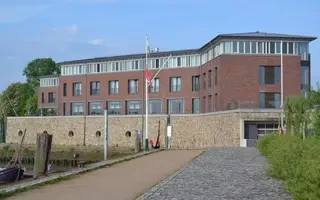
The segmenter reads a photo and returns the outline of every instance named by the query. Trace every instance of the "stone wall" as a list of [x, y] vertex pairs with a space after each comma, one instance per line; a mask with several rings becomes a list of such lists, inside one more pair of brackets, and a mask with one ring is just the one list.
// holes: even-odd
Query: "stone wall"
[[[245, 120], [263, 120], [277, 119], [279, 116], [279, 110], [249, 110], [237, 110], [191, 115], [171, 115], [172, 133], [172, 148], [180, 148], [187, 149], [230, 146], [240, 146], [240, 140], [243, 136], [241, 123]], [[19, 130], [23, 131], [27, 128], [27, 133], [25, 139], [25, 144], [34, 144], [37, 133], [42, 132], [46, 130], [49, 134], [53, 134], [53, 144], [60, 145], [83, 145], [85, 140], [85, 145], [103, 145], [104, 141], [104, 116], [90, 116], [86, 117], [80, 116], [68, 116], [62, 117], [7, 117], [6, 140], [7, 143], [16, 143], [21, 141], [22, 136], [18, 134]], [[141, 129], [142, 121], [141, 116], [109, 116], [109, 147], [130, 148], [134, 148], [136, 130]], [[163, 145], [165, 141], [167, 115], [161, 115], [153, 116], [149, 115], [149, 139], [156, 140], [158, 132], [158, 124], [160, 119], [160, 141]], [[126, 136], [127, 131], [131, 131], [131, 137]], [[73, 132], [73, 136], [68, 135], [71, 130]], [[97, 131], [100, 131], [101, 136], [97, 135]]]

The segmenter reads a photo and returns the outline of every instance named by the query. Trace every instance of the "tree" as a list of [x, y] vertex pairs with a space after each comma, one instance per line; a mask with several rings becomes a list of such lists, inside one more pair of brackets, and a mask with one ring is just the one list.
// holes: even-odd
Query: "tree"
[[31, 113], [31, 116], [38, 116], [40, 114], [40, 110], [38, 106], [38, 96], [39, 95], [35, 94], [33, 95], [27, 99], [26, 103], [25, 108], [24, 108], [28, 115], [29, 108]]
[[27, 83], [31, 84], [36, 91], [37, 86], [38, 88], [39, 86], [39, 77], [47, 75], [51, 75], [56, 73], [59, 74], [60, 74], [60, 66], [59, 66], [50, 58], [37, 58], [28, 63], [28, 65], [24, 68], [23, 73], [24, 77], [25, 75], [27, 79]]
[[19, 115], [17, 116], [22, 116], [27, 114], [26, 105], [27, 100], [33, 95], [33, 89], [31, 85], [27, 83], [23, 83], [17, 82], [9, 85], [3, 92], [0, 97], [0, 116], [3, 120], [6, 116], [14, 116]]

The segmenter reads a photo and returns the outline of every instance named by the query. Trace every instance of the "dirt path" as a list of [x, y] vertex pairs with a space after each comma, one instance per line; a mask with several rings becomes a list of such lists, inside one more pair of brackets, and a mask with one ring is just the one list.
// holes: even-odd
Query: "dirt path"
[[102, 199], [115, 200], [132, 200], [145, 192], [153, 186], [161, 181], [191, 161], [195, 156], [199, 155], [202, 151], [192, 150], [180, 150], [178, 151], [164, 151], [156, 153], [112, 166], [112, 167], [102, 169], [82, 175], [73, 179], [59, 183], [42, 187], [38, 189], [31, 190], [9, 198], [11, 200], [64, 200], [98, 200]]

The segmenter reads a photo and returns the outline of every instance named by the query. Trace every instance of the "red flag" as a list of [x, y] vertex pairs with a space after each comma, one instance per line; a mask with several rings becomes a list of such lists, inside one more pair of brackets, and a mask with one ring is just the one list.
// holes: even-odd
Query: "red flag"
[[149, 83], [150, 87], [152, 87], [152, 79], [150, 73], [148, 69], [148, 67], [146, 67], [145, 72], [146, 81]]

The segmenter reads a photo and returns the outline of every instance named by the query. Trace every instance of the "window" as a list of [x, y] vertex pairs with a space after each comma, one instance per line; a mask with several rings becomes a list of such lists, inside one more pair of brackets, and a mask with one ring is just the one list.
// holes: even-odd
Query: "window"
[[262, 84], [279, 84], [281, 80], [280, 73], [280, 67], [270, 66], [260, 66], [259, 69], [259, 83]]
[[250, 41], [246, 41], [245, 44], [245, 53], [250, 53]]
[[243, 41], [239, 41], [239, 53], [244, 53], [244, 42]]
[[71, 115], [84, 115], [84, 103], [82, 102], [75, 102], [71, 103]]
[[275, 49], [275, 42], [270, 42], [270, 54], [275, 54], [276, 50]]
[[275, 46], [276, 45], [275, 49], [276, 47], [276, 53], [279, 54], [281, 53], [281, 43], [280, 42], [276, 42]]
[[192, 91], [196, 92], [200, 91], [200, 76], [192, 76]]
[[100, 82], [96, 81], [97, 82], [90, 82], [90, 95], [92, 96], [96, 96], [100, 95]]
[[109, 95], [115, 95], [119, 93], [119, 81], [117, 80], [112, 80], [114, 81], [109, 81]]
[[119, 115], [121, 114], [122, 106], [122, 102], [120, 101], [108, 101], [108, 113], [112, 115]]
[[128, 83], [128, 93], [130, 94], [134, 94], [138, 93], [138, 80], [129, 80]]
[[301, 66], [301, 90], [305, 91], [309, 91], [309, 66]]
[[43, 104], [45, 100], [43, 99], [45, 99], [44, 94], [43, 92], [42, 94], [41, 101]]
[[181, 90], [181, 77], [171, 77], [170, 80], [170, 92], [180, 92]]
[[156, 59], [155, 62], [155, 68], [159, 68], [160, 66], [160, 64], [159, 59]]
[[214, 82], [215, 80], [215, 84], [216, 86], [218, 81], [217, 76], [218, 78], [217, 74], [218, 70], [217, 72], [217, 68], [215, 68], [215, 71], [214, 76], [215, 74]]
[[207, 105], [206, 98], [207, 97], [203, 97], [202, 106], [203, 104], [203, 113], [206, 113], [207, 111], [207, 107], [206, 103]]
[[128, 115], [141, 114], [141, 104], [140, 100], [135, 100], [131, 101], [127, 101], [127, 110], [126, 112]]
[[203, 89], [206, 89], [206, 73], [203, 73]]
[[67, 96], [67, 83], [64, 83], [63, 86], [63, 96]]
[[73, 83], [73, 96], [81, 96], [82, 94], [82, 83]]
[[177, 57], [177, 66], [180, 67], [181, 65], [181, 57]]
[[288, 45], [289, 43], [288, 47], [289, 45], [288, 54], [293, 54], [293, 42], [289, 42]]
[[192, 113], [200, 113], [200, 99], [198, 98], [193, 98], [192, 101]]
[[168, 114], [182, 114], [185, 112], [183, 111], [184, 105], [184, 100], [182, 99], [168, 99], [167, 102]]
[[258, 54], [262, 54], [263, 53], [262, 50], [262, 42], [258, 42]]
[[261, 92], [259, 95], [259, 107], [262, 108], [280, 108], [280, 93], [267, 93]]
[[63, 106], [63, 116], [67, 115], [66, 114], [66, 103], [64, 101]]
[[287, 54], [287, 42], [283, 42], [282, 49], [283, 47], [283, 54]]
[[208, 102], [208, 108], [209, 106], [208, 112], [213, 112], [213, 104], [212, 99], [213, 101], [212, 96], [213, 95], [209, 95]]
[[48, 95], [48, 103], [55, 103], [55, 92], [49, 92]]
[[251, 42], [251, 51], [253, 54], [257, 53], [256, 50], [257, 50], [256, 47], [256, 42]]
[[161, 114], [162, 112], [162, 100], [160, 99], [150, 99], [148, 103], [149, 103], [148, 106], [148, 113], [151, 114]]
[[208, 73], [208, 87], [211, 88], [212, 86], [212, 70], [209, 70]]
[[237, 53], [238, 52], [237, 49], [237, 41], [233, 41], [233, 53]]
[[149, 92], [154, 93], [160, 92], [160, 83], [159, 78], [155, 78], [154, 80], [153, 78], [153, 83], [151, 84], [153, 84], [151, 88], [149, 85]]
[[89, 102], [89, 115], [101, 115], [102, 113], [102, 102]]

